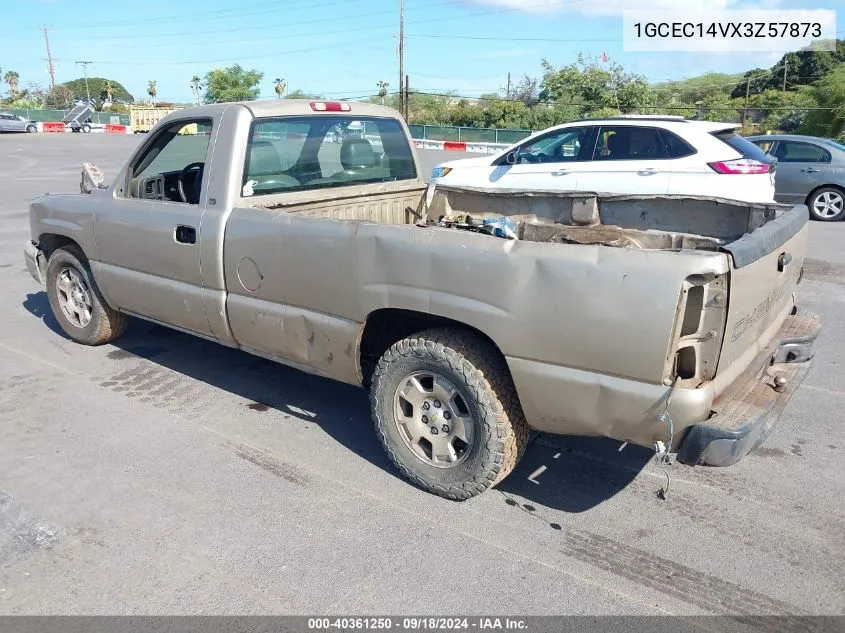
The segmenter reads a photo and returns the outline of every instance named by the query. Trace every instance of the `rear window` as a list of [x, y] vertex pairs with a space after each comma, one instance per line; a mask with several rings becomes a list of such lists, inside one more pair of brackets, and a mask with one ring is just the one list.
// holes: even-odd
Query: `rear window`
[[665, 129], [660, 129], [659, 133], [665, 143], [668, 154], [670, 158], [680, 158], [692, 155], [697, 152], [692, 146], [677, 135]]
[[724, 130], [712, 133], [714, 137], [722, 141], [741, 154], [744, 158], [748, 158], [767, 163], [772, 159], [758, 146], [731, 130]]
[[346, 119], [336, 116], [317, 115], [313, 116], [258, 119], [253, 124], [249, 142], [243, 180], [243, 196], [249, 196], [303, 190], [415, 179], [417, 176], [411, 149], [402, 126], [395, 119], [365, 118]]
[[832, 140], [830, 140], [826, 139], [825, 142], [829, 145], [841, 151], [845, 151], [845, 146]]

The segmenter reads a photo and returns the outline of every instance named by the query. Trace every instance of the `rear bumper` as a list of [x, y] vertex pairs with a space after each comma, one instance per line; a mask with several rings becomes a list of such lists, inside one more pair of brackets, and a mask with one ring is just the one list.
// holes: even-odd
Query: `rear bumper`
[[[692, 465], [728, 466], [738, 461], [765, 441], [790, 398], [803, 381], [811, 366], [815, 342], [821, 329], [818, 317], [810, 312], [798, 311], [787, 317], [771, 344], [755, 359], [748, 371], [744, 374], [713, 403], [714, 412], [708, 420], [690, 427], [680, 446], [677, 457], [680, 462]], [[777, 387], [776, 378], [781, 383]]]
[[33, 241], [27, 240], [24, 247], [24, 256], [27, 269], [34, 279], [43, 287], [46, 283], [46, 259], [43, 253]]

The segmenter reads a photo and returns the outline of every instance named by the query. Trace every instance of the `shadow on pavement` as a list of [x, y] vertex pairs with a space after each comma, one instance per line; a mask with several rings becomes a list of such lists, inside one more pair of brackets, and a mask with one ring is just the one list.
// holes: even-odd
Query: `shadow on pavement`
[[[377, 440], [371, 419], [367, 393], [362, 389], [305, 373], [259, 357], [168, 328], [133, 319], [125, 335], [111, 344], [116, 348], [106, 355], [111, 359], [144, 358], [162, 367], [216, 387], [246, 400], [245, 406], [256, 412], [275, 409], [305, 423], [317, 425], [339, 443], [393, 476], [400, 477]], [[496, 488], [504, 494], [518, 496], [530, 503], [569, 513], [583, 512], [611, 498], [629, 484], [649, 462], [652, 452], [639, 447], [629, 446], [619, 453], [620, 442], [601, 438], [584, 438], [539, 434], [531, 444], [516, 470]], [[53, 332], [67, 338], [53, 316], [45, 292], [28, 295], [23, 305], [30, 313], [42, 319]]]
[[70, 339], [62, 329], [52, 312], [46, 292], [41, 291], [36, 293], [29, 293], [24, 301], [22, 305], [28, 312], [42, 320], [51, 331], [69, 341]]
[[[579, 513], [590, 509], [611, 498], [630, 484], [649, 463], [654, 454], [651, 450], [629, 444], [620, 452], [621, 442], [604, 438], [590, 438], [541, 434], [532, 442], [520, 463], [511, 475], [497, 486], [498, 490], [506, 494], [516, 495], [536, 504], [568, 513]], [[660, 486], [660, 482], [655, 482], [655, 492]]]

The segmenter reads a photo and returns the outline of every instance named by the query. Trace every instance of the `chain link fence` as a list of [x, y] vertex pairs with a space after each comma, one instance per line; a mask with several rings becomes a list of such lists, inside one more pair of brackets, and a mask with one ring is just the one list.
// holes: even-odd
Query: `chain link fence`
[[[437, 126], [418, 124], [411, 124], [409, 127], [413, 138], [421, 140], [448, 141], [483, 143], [496, 143], [509, 145], [518, 142], [533, 133], [531, 130], [505, 129], [492, 129], [452, 126]], [[70, 110], [46, 109], [19, 109], [14, 108], [3, 111], [22, 116], [28, 120], [38, 122], [51, 122], [62, 121]], [[101, 124], [117, 124], [130, 125], [130, 116], [126, 114], [115, 114], [107, 112], [95, 112], [92, 116], [92, 123]]]
[[421, 140], [468, 142], [481, 143], [497, 143], [509, 145], [518, 142], [533, 133], [531, 130], [501, 129], [491, 129], [453, 126], [436, 126], [420, 124], [410, 124], [409, 128], [413, 138]]
[[[30, 121], [39, 122], [61, 122], [70, 110], [46, 109], [20, 109], [12, 108], [4, 111], [18, 116], [22, 116]], [[130, 116], [127, 114], [117, 114], [106, 112], [96, 112], [92, 115], [91, 122], [97, 124], [117, 124], [130, 125]]]

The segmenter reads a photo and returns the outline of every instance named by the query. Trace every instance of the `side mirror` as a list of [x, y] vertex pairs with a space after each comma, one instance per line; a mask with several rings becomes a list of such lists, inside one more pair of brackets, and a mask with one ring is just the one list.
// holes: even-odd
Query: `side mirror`
[[518, 161], [518, 150], [510, 151], [506, 156], [506, 163], [510, 165], [515, 165]]

